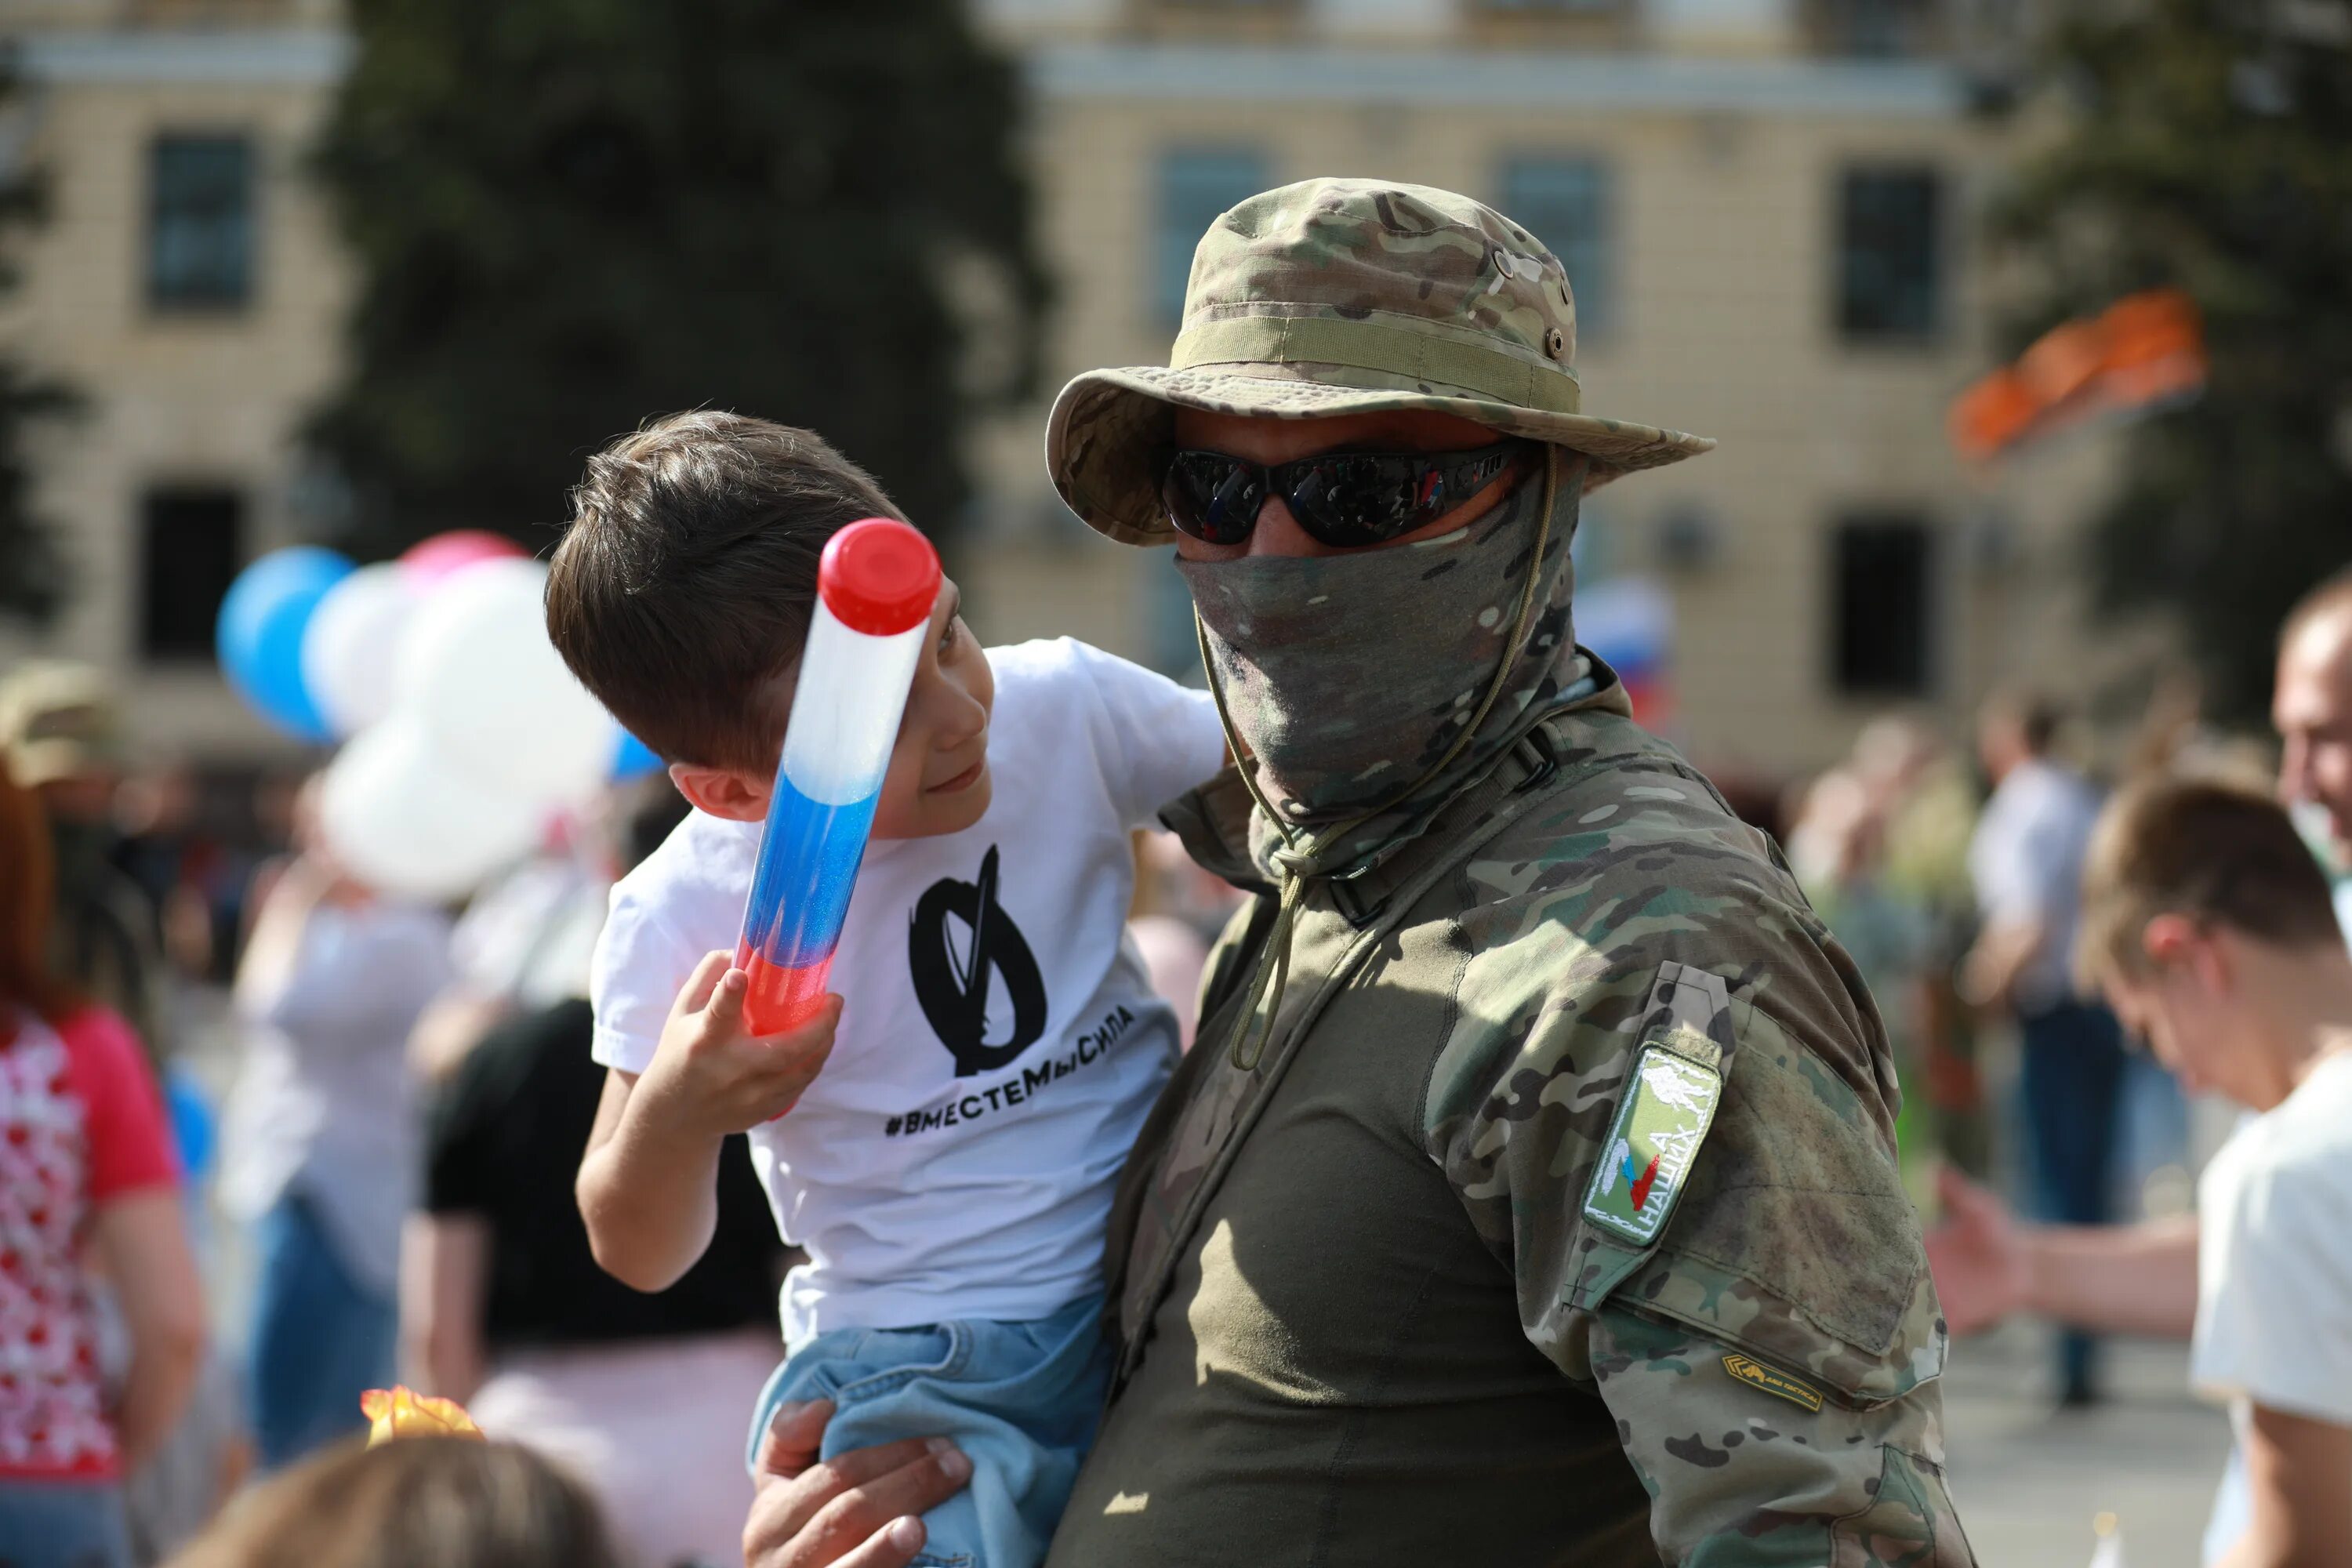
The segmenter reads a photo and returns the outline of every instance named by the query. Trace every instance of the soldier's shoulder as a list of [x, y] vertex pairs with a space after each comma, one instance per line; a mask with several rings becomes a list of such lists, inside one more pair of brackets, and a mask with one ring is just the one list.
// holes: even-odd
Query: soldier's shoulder
[[1575, 894], [1582, 901], [1653, 901], [1678, 894], [1804, 908], [1804, 900], [1769, 837], [1735, 815], [1708, 780], [1665, 742], [1626, 721], [1603, 714], [1600, 722], [1575, 716], [1552, 727], [1553, 770], [1548, 778], [1528, 788], [1528, 803], [1467, 863], [1474, 890], [1488, 900]]
[[1528, 804], [1465, 860], [1446, 915], [1456, 926], [1464, 1003], [1492, 1017], [1537, 1005], [1538, 994], [1580, 998], [1590, 1022], [1622, 1027], [1643, 1005], [1662, 965], [1677, 963], [1723, 978], [1739, 1018], [1762, 991], [1780, 990], [1794, 1016], [1843, 1031], [1854, 1019], [1841, 952], [1793, 879], [1769, 837], [1737, 816], [1704, 776], [1665, 744], [1626, 722], [1576, 725], [1562, 739], [1554, 779], [1530, 791]]

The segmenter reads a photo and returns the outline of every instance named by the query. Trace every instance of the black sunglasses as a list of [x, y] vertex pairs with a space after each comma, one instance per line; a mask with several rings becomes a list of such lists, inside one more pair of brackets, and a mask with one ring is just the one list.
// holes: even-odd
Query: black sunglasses
[[1354, 549], [1387, 542], [1426, 525], [1485, 489], [1507, 468], [1527, 442], [1513, 439], [1472, 451], [1423, 453], [1328, 453], [1267, 467], [1213, 450], [1176, 450], [1166, 457], [1160, 489], [1169, 521], [1181, 533], [1208, 544], [1236, 545], [1249, 539], [1267, 496], [1280, 495], [1307, 535], [1333, 549]]

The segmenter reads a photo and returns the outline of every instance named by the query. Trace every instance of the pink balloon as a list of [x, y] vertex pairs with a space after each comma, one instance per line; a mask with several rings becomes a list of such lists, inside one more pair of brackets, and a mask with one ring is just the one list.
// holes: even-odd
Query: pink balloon
[[450, 531], [425, 539], [402, 553], [398, 559], [404, 572], [420, 585], [434, 584], [467, 568], [489, 561], [526, 557], [527, 551], [504, 536], [480, 530]]

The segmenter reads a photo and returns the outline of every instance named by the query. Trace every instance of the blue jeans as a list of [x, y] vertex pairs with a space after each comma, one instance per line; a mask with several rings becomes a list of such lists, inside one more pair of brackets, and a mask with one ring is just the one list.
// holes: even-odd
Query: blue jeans
[[[2112, 1174], [2126, 1057], [2119, 1025], [2105, 1006], [2069, 1001], [2046, 1012], [2021, 1018], [2021, 1083], [2039, 1218], [2075, 1226], [2109, 1222]], [[2063, 1394], [2085, 1398], [2093, 1393], [2096, 1338], [2072, 1329], [2059, 1335], [2058, 1371]]]
[[358, 1404], [362, 1391], [391, 1385], [394, 1368], [396, 1314], [394, 1305], [359, 1284], [340, 1258], [311, 1206], [299, 1193], [289, 1193], [262, 1218], [257, 1232], [259, 1263], [249, 1368], [251, 1406], [261, 1462], [266, 1468], [277, 1469], [367, 1426]]
[[931, 1568], [1034, 1568], [1042, 1560], [1095, 1433], [1110, 1373], [1110, 1347], [1101, 1327], [1102, 1298], [1097, 1294], [1071, 1304], [1049, 1318], [1031, 1322], [954, 1321], [908, 1330], [840, 1330], [820, 1334], [791, 1352], [761, 1393], [747, 1446], [747, 1464], [756, 1466], [759, 1448], [779, 1405], [830, 1398], [837, 1409], [824, 1436], [822, 1457], [910, 1437], [948, 1436], [972, 1460], [974, 1475], [966, 1489], [924, 1516], [928, 1543], [914, 1563]]
[[0, 1479], [0, 1568], [132, 1568], [133, 1560], [120, 1488], [114, 1482], [52, 1481]]

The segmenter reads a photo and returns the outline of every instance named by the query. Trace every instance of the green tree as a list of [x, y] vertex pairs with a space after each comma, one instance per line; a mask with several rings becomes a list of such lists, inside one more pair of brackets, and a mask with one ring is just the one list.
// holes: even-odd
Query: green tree
[[2276, 626], [2295, 597], [2352, 554], [2352, 0], [2147, 0], [2063, 6], [2046, 64], [2066, 129], [2024, 162], [1994, 214], [1994, 237], [2024, 286], [2010, 323], [2016, 346], [2062, 317], [2093, 312], [2126, 292], [2159, 284], [2185, 288], [2203, 313], [2211, 368], [2203, 395], [2129, 432], [2124, 481], [2089, 535], [2098, 605], [2111, 612], [2164, 608], [2180, 617], [2217, 712], [2252, 721], [2266, 709]]
[[1045, 284], [1030, 249], [1028, 187], [1016, 162], [1017, 76], [976, 37], [956, 0], [354, 0], [356, 56], [316, 158], [361, 268], [345, 382], [314, 420], [310, 437], [349, 492], [351, 542], [373, 554], [449, 527], [489, 527], [543, 548], [589, 451], [650, 416], [692, 406], [727, 407], [816, 429], [879, 478], [914, 518], [935, 534], [950, 531], [971, 499], [961, 440], [975, 414], [1030, 389]]
[[[33, 510], [31, 465], [24, 449], [27, 434], [37, 423], [72, 413], [80, 402], [63, 383], [35, 371], [12, 352], [0, 351], [0, 614], [44, 625], [62, 604], [71, 582], [68, 567], [53, 529]], [[38, 167], [16, 158], [0, 158], [0, 298], [14, 293], [22, 279], [16, 249], [47, 216], [47, 187]], [[13, 56], [0, 55], [0, 116], [13, 116], [20, 106], [21, 79]]]

